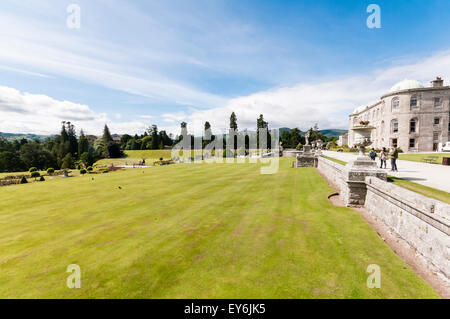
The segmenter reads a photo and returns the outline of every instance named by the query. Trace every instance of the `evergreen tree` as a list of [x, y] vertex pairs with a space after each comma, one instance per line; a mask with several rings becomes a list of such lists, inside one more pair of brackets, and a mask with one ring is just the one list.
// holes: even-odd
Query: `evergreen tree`
[[[231, 139], [232, 139], [233, 147], [236, 151], [237, 147], [237, 127], [238, 129], [237, 122], [237, 118], [234, 112], [233, 111], [230, 117], [230, 134], [228, 138]], [[234, 130], [234, 132], [231, 131]]]
[[74, 167], [74, 163], [73, 158], [71, 154], [72, 153], [68, 153], [64, 158], [62, 162], [61, 168], [64, 169], [69, 169]]
[[77, 139], [74, 125], [70, 122], [66, 122], [67, 129], [66, 127], [69, 145], [69, 152], [74, 156], [77, 154], [78, 150], [78, 143]]
[[158, 130], [157, 125], [152, 125], [151, 129], [150, 127], [149, 130], [149, 134], [150, 134], [152, 138], [151, 143], [151, 149], [155, 150], [159, 148], [159, 141]]
[[[261, 115], [257, 118], [257, 145], [259, 149], [259, 134], [260, 134], [259, 130], [262, 129], [268, 129], [268, 122], [264, 121], [264, 119], [263, 114], [259, 114]], [[267, 147], [270, 147], [270, 136], [268, 131], [266, 135]]]
[[84, 134], [83, 130], [81, 130], [80, 133], [80, 135], [78, 143], [78, 154], [80, 157], [82, 153], [88, 152], [89, 147], [89, 143], [87, 139]]
[[103, 133], [103, 137], [102, 138], [105, 145], [108, 145], [108, 143], [113, 141], [113, 139], [109, 130], [108, 126], [105, 124]]
[[209, 140], [208, 141], [212, 140], [211, 126], [209, 122], [207, 120], [204, 125], [204, 136], [205, 140]]
[[263, 128], [267, 128], [268, 126], [268, 122], [264, 121], [263, 113], [262, 115], [261, 113], [257, 120], [257, 129]]
[[186, 122], [182, 122], [181, 125], [181, 133], [179, 137], [179, 140], [177, 141], [181, 141], [183, 138], [183, 136], [187, 136], [187, 124]]
[[66, 129], [65, 124], [67, 123], [64, 121], [62, 122], [61, 135], [60, 133], [61, 137], [61, 141], [64, 142], [68, 141], [69, 139]]
[[230, 117], [230, 128], [235, 130], [236, 132], [238, 127], [237, 122], [237, 118], [234, 112], [233, 111]]

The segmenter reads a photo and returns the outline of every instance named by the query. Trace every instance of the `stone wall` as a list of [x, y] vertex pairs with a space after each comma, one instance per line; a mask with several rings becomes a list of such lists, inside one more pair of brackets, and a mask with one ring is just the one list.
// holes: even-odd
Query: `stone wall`
[[421, 195], [398, 186], [383, 181], [375, 177], [366, 177], [367, 192], [365, 203], [365, 207], [367, 211], [388, 226], [393, 232], [397, 234], [415, 248], [419, 254], [441, 271], [448, 278], [450, 278], [450, 205]]
[[287, 149], [283, 151], [282, 154], [283, 157], [295, 157], [300, 154], [300, 151], [295, 149]]
[[344, 178], [346, 169], [345, 166], [330, 160], [323, 157], [319, 157], [317, 167], [318, 171], [324, 175], [329, 183], [340, 193], [341, 197], [345, 191], [346, 187]]
[[[387, 182], [376, 176], [364, 176], [364, 180], [360, 182], [360, 186], [365, 188], [364, 192], [363, 205], [367, 212], [383, 223], [415, 249], [422, 256], [437, 269], [450, 281], [450, 205], [424, 196]], [[317, 169], [338, 192], [346, 205], [351, 205], [351, 199], [355, 192], [353, 186], [354, 182], [349, 180], [352, 171], [351, 167], [345, 166], [322, 157], [319, 157]]]

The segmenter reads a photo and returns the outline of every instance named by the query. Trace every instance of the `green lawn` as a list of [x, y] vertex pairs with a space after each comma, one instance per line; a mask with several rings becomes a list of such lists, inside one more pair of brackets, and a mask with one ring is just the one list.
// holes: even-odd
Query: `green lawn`
[[[274, 175], [261, 175], [257, 164], [183, 164], [143, 169], [134, 169], [99, 175], [50, 180], [42, 183], [4, 187], [0, 193], [0, 298], [283, 298], [434, 298], [439, 296], [395, 254], [355, 210], [333, 206], [326, 197], [334, 191], [313, 168], [290, 169], [292, 159], [281, 159], [280, 171]], [[82, 289], [68, 289], [66, 267], [70, 264], [79, 264], [82, 272]], [[381, 289], [368, 289], [366, 268], [371, 264], [378, 264], [381, 268]]]
[[334, 162], [345, 166], [347, 163], [347, 162], [331, 157], [326, 156], [322, 156], [325, 158]]
[[167, 160], [171, 159], [171, 150], [129, 150], [125, 151], [125, 155], [123, 158], [115, 159], [103, 159], [96, 162], [94, 166], [110, 166], [111, 164], [118, 165], [126, 165], [124, 164], [132, 165], [140, 162], [145, 159], [147, 165], [152, 165], [154, 161], [159, 161], [160, 158]]
[[388, 181], [394, 183], [394, 184], [415, 192], [431, 198], [433, 198], [441, 201], [450, 204], [450, 193], [440, 190], [419, 184], [408, 180], [391, 176], [388, 176]]
[[437, 164], [442, 164], [442, 158], [445, 157], [450, 157], [450, 153], [436, 153], [422, 154], [418, 154], [410, 153], [408, 154], [399, 154], [399, 159], [401, 160], [405, 160], [419, 162], [423, 162], [423, 159], [432, 156], [438, 156], [438, 158], [432, 163]]

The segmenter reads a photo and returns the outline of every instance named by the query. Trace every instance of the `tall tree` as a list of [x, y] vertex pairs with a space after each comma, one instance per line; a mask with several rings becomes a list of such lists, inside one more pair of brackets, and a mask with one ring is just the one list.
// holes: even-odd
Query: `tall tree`
[[80, 157], [82, 153], [88, 152], [89, 148], [89, 143], [87, 139], [84, 134], [83, 130], [80, 131], [80, 136], [78, 142], [78, 154]]
[[[259, 149], [259, 140], [260, 134], [259, 130], [262, 129], [267, 129], [268, 127], [268, 122], [265, 121], [262, 113], [257, 119], [257, 145]], [[266, 134], [267, 147], [270, 147], [270, 136], [268, 131]]]
[[74, 125], [70, 122], [66, 122], [66, 128], [68, 137], [69, 145], [69, 152], [73, 155], [75, 155], [77, 153], [78, 149], [78, 143], [77, 139]]
[[159, 148], [159, 141], [158, 130], [157, 125], [152, 125], [150, 129], [149, 127], [149, 136], [150, 134], [152, 138], [151, 143], [151, 149], [155, 150]]
[[64, 121], [62, 121], [61, 136], [62, 142], [65, 142], [69, 140], [68, 133], [67, 135], [66, 126], [65, 128], [66, 122]]
[[267, 128], [268, 126], [268, 122], [264, 121], [263, 113], [262, 115], [261, 113], [257, 120], [257, 129], [263, 128]]
[[204, 136], [205, 140], [209, 140], [208, 141], [212, 139], [211, 126], [209, 122], [207, 120], [204, 125]]
[[103, 137], [102, 138], [105, 145], [108, 145], [108, 143], [113, 141], [113, 139], [111, 135], [110, 131], [107, 125], [105, 124], [103, 133]]
[[180, 142], [183, 138], [183, 136], [187, 136], [187, 124], [186, 122], [182, 122], [181, 125], [181, 133], [179, 137]]
[[238, 127], [237, 122], [237, 118], [235, 113], [233, 111], [230, 117], [230, 129], [234, 129], [236, 132]]

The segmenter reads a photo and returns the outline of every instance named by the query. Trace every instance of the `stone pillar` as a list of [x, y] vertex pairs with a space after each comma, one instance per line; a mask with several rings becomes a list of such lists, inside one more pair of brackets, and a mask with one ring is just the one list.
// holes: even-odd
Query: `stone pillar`
[[297, 156], [296, 161], [294, 165], [294, 167], [317, 167], [318, 159], [316, 155], [311, 152], [311, 146], [306, 144], [303, 148], [303, 152], [299, 155]]
[[367, 191], [366, 183], [365, 180], [367, 176], [373, 176], [385, 181], [387, 180], [387, 174], [384, 170], [378, 169], [376, 162], [365, 156], [360, 156], [355, 160], [350, 162], [346, 165], [346, 169], [344, 179], [347, 185], [346, 189], [343, 192], [342, 197], [346, 205], [349, 206], [359, 207], [364, 205]]

